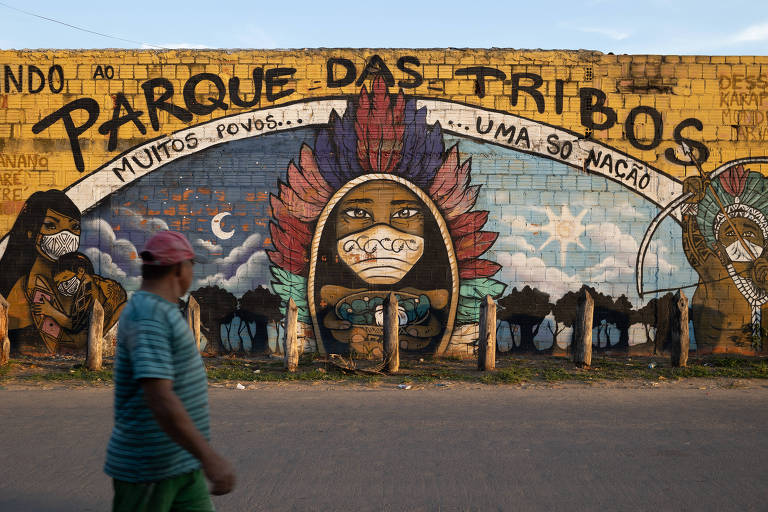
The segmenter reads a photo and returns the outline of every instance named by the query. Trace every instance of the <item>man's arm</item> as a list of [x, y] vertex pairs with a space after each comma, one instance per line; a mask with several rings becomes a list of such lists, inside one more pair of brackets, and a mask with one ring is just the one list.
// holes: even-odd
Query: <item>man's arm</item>
[[214, 451], [190, 418], [182, 403], [173, 390], [173, 381], [166, 379], [144, 378], [140, 380], [145, 398], [159, 425], [169, 437], [201, 461], [205, 475], [213, 485], [211, 493], [215, 495], [227, 494], [233, 489], [235, 482], [233, 467], [222, 457]]

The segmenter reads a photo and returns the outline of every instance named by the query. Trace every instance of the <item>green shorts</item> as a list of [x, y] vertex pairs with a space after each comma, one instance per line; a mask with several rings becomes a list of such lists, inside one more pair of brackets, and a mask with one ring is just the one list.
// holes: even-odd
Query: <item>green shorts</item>
[[132, 483], [113, 479], [114, 491], [113, 512], [211, 512], [215, 511], [202, 470], [196, 471], [156, 482], [142, 483]]

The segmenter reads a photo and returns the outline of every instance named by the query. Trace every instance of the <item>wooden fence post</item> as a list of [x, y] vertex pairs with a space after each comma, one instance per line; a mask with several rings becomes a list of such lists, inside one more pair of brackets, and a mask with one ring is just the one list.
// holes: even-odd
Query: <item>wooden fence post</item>
[[200, 307], [194, 296], [190, 295], [187, 307], [187, 321], [193, 333], [198, 353], [200, 350], [201, 331], [200, 320]]
[[293, 299], [294, 298], [290, 298], [288, 304], [286, 314], [286, 320], [284, 344], [284, 368], [290, 372], [295, 372], [298, 366], [299, 351], [298, 350], [298, 309]]
[[491, 371], [495, 370], [496, 347], [496, 304], [491, 296], [487, 295], [481, 303], [478, 348], [478, 370], [485, 371]]
[[388, 296], [385, 298], [383, 306], [384, 310], [383, 335], [383, 355], [385, 366], [385, 370], [389, 373], [397, 373], [399, 370], [399, 329], [398, 306], [398, 300], [394, 292], [390, 292]]
[[89, 370], [100, 370], [102, 367], [103, 335], [104, 310], [99, 301], [94, 300], [91, 312], [89, 326], [87, 342], [86, 365]]
[[690, 345], [689, 330], [688, 300], [681, 289], [675, 295], [670, 314], [671, 323], [670, 327], [671, 345], [671, 365], [674, 367], [685, 367], [687, 363]]
[[0, 295], [0, 366], [7, 364], [10, 358], [10, 341], [8, 335], [8, 315], [9, 307], [8, 303], [2, 295]]
[[594, 300], [591, 295], [587, 290], [582, 290], [578, 299], [577, 317], [571, 346], [573, 351], [573, 359], [576, 366], [589, 368], [591, 364], [592, 350], [592, 331], [594, 308]]

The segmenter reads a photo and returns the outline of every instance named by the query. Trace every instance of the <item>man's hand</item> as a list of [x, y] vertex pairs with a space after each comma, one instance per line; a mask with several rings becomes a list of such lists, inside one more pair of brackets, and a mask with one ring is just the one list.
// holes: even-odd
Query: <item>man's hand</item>
[[689, 204], [697, 204], [704, 198], [708, 184], [708, 181], [703, 180], [700, 176], [693, 176], [685, 179], [683, 183], [683, 194], [690, 193], [694, 195], [685, 202]]
[[223, 495], [229, 493], [234, 488], [235, 482], [235, 477], [234, 470], [230, 463], [216, 453], [216, 452], [212, 451], [202, 460], [203, 470], [208, 480], [212, 483], [211, 494], [216, 495]]
[[170, 379], [140, 379], [145, 398], [159, 425], [169, 436], [173, 440], [201, 461], [205, 475], [213, 483], [212, 494], [217, 495], [226, 494], [233, 489], [235, 482], [234, 470], [230, 464], [213, 450], [207, 441], [195, 426], [178, 397], [173, 390], [173, 384]]

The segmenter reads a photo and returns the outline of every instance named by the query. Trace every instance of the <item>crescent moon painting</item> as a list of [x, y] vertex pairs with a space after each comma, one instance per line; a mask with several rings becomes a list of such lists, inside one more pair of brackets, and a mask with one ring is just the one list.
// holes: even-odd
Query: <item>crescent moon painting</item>
[[214, 216], [211, 222], [211, 228], [214, 235], [221, 240], [225, 240], [231, 238], [234, 234], [234, 230], [228, 231], [223, 231], [221, 224], [223, 218], [231, 214], [231, 212], [223, 212]]

